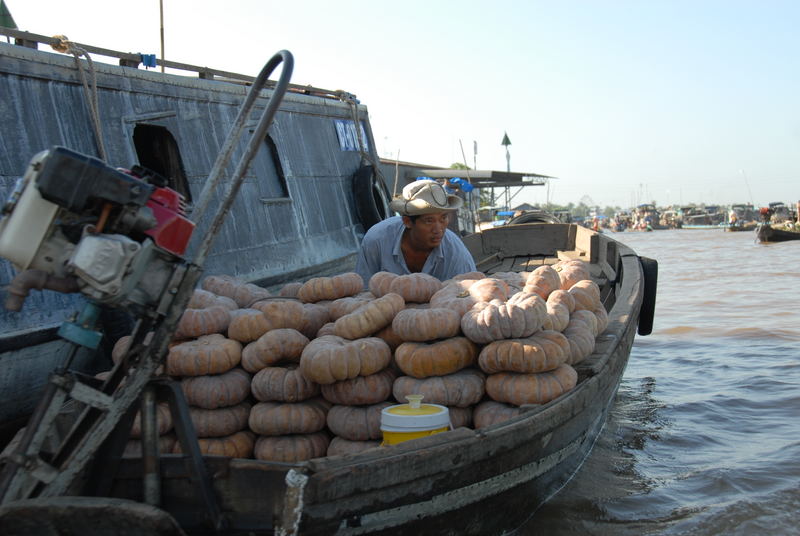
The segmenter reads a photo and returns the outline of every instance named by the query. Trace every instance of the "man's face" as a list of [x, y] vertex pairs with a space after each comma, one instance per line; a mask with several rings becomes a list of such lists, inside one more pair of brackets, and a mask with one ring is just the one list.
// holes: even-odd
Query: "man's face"
[[436, 247], [441, 243], [450, 220], [450, 212], [441, 212], [443, 213], [421, 215], [413, 223], [410, 218], [404, 217], [407, 227], [410, 231], [413, 243], [424, 249], [432, 249]]

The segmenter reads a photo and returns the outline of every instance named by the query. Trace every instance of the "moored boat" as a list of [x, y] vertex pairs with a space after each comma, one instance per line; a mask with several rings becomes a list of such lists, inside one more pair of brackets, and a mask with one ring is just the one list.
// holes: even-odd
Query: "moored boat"
[[[170, 454], [125, 458], [90, 453], [86, 471], [69, 490], [69, 495], [94, 495], [150, 504], [189, 533], [316, 534], [417, 533], [436, 534], [484, 534], [512, 530], [568, 480], [590, 452], [618, 388], [636, 333], [646, 335], [652, 330], [657, 276], [656, 262], [641, 258], [626, 245], [577, 225], [557, 223], [528, 223], [504, 226], [466, 236], [463, 240], [483, 274], [526, 273], [561, 261], [578, 260], [587, 263], [591, 281], [597, 285], [606, 325], [595, 340], [594, 350], [575, 366], [575, 386], [546, 403], [519, 406], [512, 418], [480, 428], [463, 427], [391, 446], [372, 448], [359, 453], [322, 456], [299, 462], [278, 462], [231, 457]], [[362, 163], [363, 151], [349, 151], [344, 147], [359, 137], [357, 123], [369, 128], [364, 107], [319, 96], [288, 94], [276, 116], [275, 131], [286, 136], [273, 142], [280, 156], [282, 147], [289, 153], [273, 162], [284, 163], [292, 201], [303, 206], [290, 218], [303, 218], [302, 230], [284, 241], [259, 242], [257, 228], [237, 238], [242, 225], [235, 226], [206, 265], [208, 272], [235, 275], [267, 286], [345, 271], [367, 222], [359, 218], [351, 186]], [[56, 506], [37, 494], [35, 485], [19, 510], [13, 501], [2, 508], [6, 520], [19, 516], [49, 518]], [[233, 107], [245, 93], [211, 85], [204, 85], [198, 93], [211, 92]], [[176, 90], [188, 82], [158, 75], [145, 78], [145, 85]], [[153, 98], [155, 105], [146, 116], [151, 119], [182, 117], [183, 103], [175, 114], [156, 115], [171, 98]], [[187, 132], [177, 137], [179, 141], [204, 134], [197, 126], [198, 114], [189, 110]], [[69, 515], [88, 524], [95, 511], [74, 501]], [[68, 61], [48, 59], [70, 88], [74, 84]], [[29, 475], [48, 487], [52, 474], [41, 464]], [[139, 77], [130, 72], [102, 66], [110, 84], [116, 76]], [[341, 212], [319, 211], [328, 198], [341, 200]], [[25, 51], [17, 64], [41, 60], [39, 54]], [[265, 203], [255, 191], [238, 198], [243, 202]], [[121, 154], [133, 157], [131, 139], [119, 144]], [[348, 141], [348, 121], [354, 111], [360, 114]], [[292, 141], [313, 134], [313, 148]], [[22, 76], [18, 73], [7, 77], [10, 88]], [[131, 533], [143, 530], [135, 525], [118, 527]], [[84, 150], [94, 150], [89, 130]], [[368, 199], [375, 199], [376, 186], [369, 184]], [[178, 121], [170, 124], [180, 132], [184, 125]], [[110, 504], [99, 498], [88, 505]], [[198, 182], [207, 174], [197, 170]], [[124, 99], [137, 100], [135, 91]]]
[[762, 243], [781, 242], [795, 240], [800, 240], [800, 225], [793, 222], [775, 223], [769, 223], [767, 222], [758, 224], [755, 230], [757, 240]]

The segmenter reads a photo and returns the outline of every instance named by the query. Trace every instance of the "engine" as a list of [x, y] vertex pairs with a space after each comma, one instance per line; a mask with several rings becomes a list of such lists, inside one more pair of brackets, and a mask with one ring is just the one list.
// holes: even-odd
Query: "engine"
[[[169, 289], [175, 265], [182, 262], [195, 226], [186, 216], [183, 199], [177, 192], [165, 186], [164, 179], [137, 166], [129, 171], [111, 167], [100, 160], [62, 147], [54, 147], [35, 156], [2, 209], [0, 224], [0, 257], [8, 259], [19, 272], [17, 279], [32, 273], [39, 276], [37, 284], [19, 283], [18, 287], [27, 285], [64, 291], [78, 290], [96, 302], [136, 310], [153, 310]], [[18, 299], [21, 291], [12, 282], [6, 307], [18, 311], [28, 291], [24, 287], [22, 300]]]

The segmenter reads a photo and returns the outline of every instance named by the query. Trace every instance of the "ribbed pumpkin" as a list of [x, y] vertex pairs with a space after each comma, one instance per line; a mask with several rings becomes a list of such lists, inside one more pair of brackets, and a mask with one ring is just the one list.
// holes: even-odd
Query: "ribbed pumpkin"
[[497, 299], [505, 302], [509, 296], [510, 289], [507, 283], [500, 279], [490, 277], [479, 280], [475, 282], [469, 287], [468, 292], [476, 301], [487, 302]]
[[593, 353], [596, 341], [593, 333], [587, 325], [576, 318], [575, 320], [570, 322], [568, 326], [563, 333], [567, 339], [570, 346], [570, 350], [568, 358], [566, 362], [571, 365], [577, 364]]
[[307, 337], [295, 329], [281, 328], [265, 332], [256, 340], [246, 345], [242, 351], [242, 367], [249, 372], [255, 373], [264, 368], [283, 362], [299, 362], [302, 351], [310, 341]]
[[368, 303], [371, 299], [360, 297], [344, 297], [333, 301], [329, 304], [328, 308], [330, 320], [334, 321], [348, 314], [353, 312], [360, 307]]
[[373, 374], [387, 367], [391, 360], [391, 351], [386, 342], [379, 338], [371, 337], [355, 340], [349, 340], [327, 334], [312, 341], [303, 350], [300, 362], [300, 369], [304, 376], [319, 384], [328, 384], [362, 375], [363, 376]]
[[603, 305], [602, 305], [592, 310], [597, 318], [597, 331], [596, 336], [603, 332], [607, 328], [609, 320], [608, 314]]
[[346, 455], [357, 454], [366, 450], [380, 447], [381, 442], [376, 440], [362, 441], [356, 441], [345, 439], [341, 437], [334, 437], [331, 440], [327, 450], [327, 456]]
[[[119, 338], [114, 345], [112, 349], [111, 356], [112, 361], [114, 364], [118, 364], [129, 350], [132, 339], [132, 335], [126, 335]], [[153, 332], [149, 332], [144, 336], [143, 343], [148, 344], [152, 341]]]
[[304, 283], [297, 293], [297, 297], [303, 302], [308, 303], [318, 302], [324, 300], [334, 300], [348, 296], [352, 296], [361, 292], [364, 287], [364, 282], [360, 275], [354, 272], [337, 275], [332, 277], [323, 277], [313, 278]]
[[251, 404], [246, 402], [233, 406], [214, 409], [207, 409], [195, 407], [189, 407], [190, 417], [194, 426], [197, 436], [201, 438], [228, 436], [247, 428], [249, 415], [251, 408]]
[[229, 338], [245, 343], [251, 342], [257, 339], [269, 330], [270, 324], [265, 316], [260, 310], [254, 309], [239, 309], [231, 312], [231, 318], [227, 333]]
[[391, 323], [397, 313], [403, 309], [405, 305], [403, 298], [394, 293], [389, 293], [364, 305], [355, 311], [342, 317], [335, 321], [334, 326], [335, 334], [340, 337], [352, 340], [368, 337]]
[[491, 277], [494, 279], [500, 280], [506, 283], [509, 289], [508, 294], [510, 296], [523, 290], [529, 273], [525, 272], [515, 272], [506, 271], [493, 273]]
[[575, 323], [580, 322], [584, 324], [591, 333], [594, 338], [599, 332], [598, 316], [591, 311], [583, 309], [580, 309], [573, 312], [570, 317], [569, 327]]
[[230, 310], [222, 306], [212, 306], [202, 309], [186, 309], [181, 316], [175, 332], [175, 339], [181, 339], [192, 338], [213, 333], [223, 333], [227, 330], [231, 317]]
[[[158, 403], [156, 406], [156, 423], [158, 435], [163, 435], [169, 432], [173, 427], [173, 421], [171, 411], [167, 403]], [[131, 426], [130, 435], [131, 438], [137, 438], [141, 437], [142, 430], [141, 423], [141, 413], [138, 411]]]
[[291, 463], [304, 461], [325, 456], [330, 442], [329, 436], [324, 431], [311, 434], [302, 434], [282, 436], [260, 436], [256, 441], [254, 452], [256, 459], [268, 461]]
[[449, 281], [475, 280], [482, 279], [486, 277], [485, 273], [478, 271], [472, 271], [470, 272], [463, 273], [452, 277]]
[[234, 310], [239, 308], [235, 301], [229, 297], [216, 295], [212, 292], [199, 288], [195, 288], [187, 306], [188, 309], [202, 309], [214, 306], [222, 306], [230, 310]]
[[320, 395], [319, 385], [308, 379], [295, 367], [266, 367], [258, 372], [253, 378], [251, 384], [251, 392], [256, 399], [260, 401], [298, 402]]
[[534, 373], [543, 372], [555, 369], [568, 360], [570, 351], [570, 346], [566, 337], [559, 332], [550, 330], [540, 331], [529, 337], [525, 338], [501, 340], [490, 343], [481, 350], [478, 360], [479, 367], [488, 374], [492, 374], [503, 371], [525, 373]]
[[250, 308], [262, 311], [267, 321], [267, 331], [275, 329], [287, 328], [301, 330], [305, 322], [305, 309], [302, 303], [296, 300], [279, 298], [272, 298], [256, 302]]
[[316, 398], [305, 401], [292, 403], [266, 402], [259, 402], [252, 407], [249, 417], [249, 429], [260, 435], [276, 435], [305, 434], [317, 432], [323, 429], [326, 424], [326, 416], [331, 404], [320, 398]]
[[570, 314], [575, 310], [575, 301], [573, 297], [567, 290], [560, 289], [554, 291], [548, 296], [547, 301], [548, 304], [560, 304], [565, 306]]
[[381, 402], [376, 404], [363, 406], [337, 405], [332, 406], [327, 415], [327, 425], [331, 432], [337, 436], [348, 440], [359, 441], [381, 439], [382, 435], [381, 428], [381, 413], [384, 408], [391, 406], [392, 402]]
[[358, 377], [320, 386], [323, 397], [333, 404], [344, 405], [369, 405], [387, 400], [391, 395], [393, 382], [396, 376], [393, 370], [386, 368], [374, 374]]
[[[216, 438], [198, 438], [198, 444], [201, 454], [208, 456], [219, 456], [233, 458], [252, 458], [255, 439], [255, 434], [248, 430], [243, 430], [227, 436]], [[172, 452], [178, 455], [182, 453], [180, 442], [176, 442]]]
[[495, 340], [527, 337], [540, 329], [547, 313], [545, 301], [535, 293], [520, 292], [511, 297], [506, 303], [496, 301], [477, 304], [461, 318], [461, 327], [464, 335], [474, 342], [479, 343], [487, 343]]
[[578, 260], [570, 260], [568, 261], [561, 261], [555, 264], [553, 267], [558, 273], [561, 281], [560, 289], [567, 290], [580, 280], [590, 280], [590, 274], [588, 266], [584, 261]]
[[423, 303], [427, 303], [434, 294], [443, 287], [442, 282], [434, 276], [419, 272], [421, 273], [404, 274], [393, 279], [390, 285], [389, 292], [400, 295], [406, 302]]
[[447, 408], [450, 418], [450, 423], [453, 429], [464, 427], [472, 427], [473, 414], [473, 410], [472, 406], [464, 407], [456, 407], [452, 406]]
[[447, 375], [474, 364], [477, 358], [478, 350], [476, 345], [464, 337], [456, 337], [429, 343], [405, 342], [395, 350], [395, 360], [398, 367], [407, 375], [417, 378], [422, 378]]
[[524, 374], [509, 372], [502, 372], [488, 376], [486, 382], [486, 393], [495, 401], [508, 403], [520, 406], [526, 404], [544, 404], [560, 396], [575, 387], [577, 383], [577, 373], [570, 365], [562, 364], [553, 371], [533, 374]]
[[572, 295], [575, 300], [575, 310], [583, 309], [592, 311], [601, 306], [599, 285], [590, 280], [581, 280], [574, 284], [568, 291]]
[[430, 308], [428, 309], [405, 309], [397, 313], [392, 322], [392, 327], [395, 334], [405, 341], [414, 341], [421, 342], [456, 336], [460, 331], [460, 317], [458, 313], [452, 310], [443, 308]]
[[557, 271], [552, 267], [548, 265], [544, 265], [538, 267], [528, 275], [526, 283], [523, 290], [527, 292], [535, 292], [546, 300], [552, 292], [561, 288], [561, 281]]
[[509, 420], [521, 414], [522, 410], [518, 407], [512, 406], [504, 403], [488, 400], [476, 405], [473, 411], [473, 421], [475, 429], [479, 429]]
[[304, 319], [302, 327], [299, 331], [309, 339], [315, 338], [320, 328], [331, 320], [328, 308], [318, 304], [307, 303], [303, 304], [304, 312]]
[[212, 334], [199, 337], [198, 339], [181, 343], [170, 348], [167, 358], [167, 373], [172, 376], [197, 376], [209, 374], [221, 374], [230, 370], [240, 363], [242, 347], [239, 342], [227, 338], [220, 334]]
[[[334, 322], [328, 322], [319, 328], [314, 338], [318, 338], [327, 335], [335, 335], [335, 326]], [[309, 339], [313, 339], [311, 336]]]
[[270, 293], [265, 289], [256, 285], [244, 282], [233, 277], [225, 275], [215, 275], [205, 277], [200, 287], [215, 294], [233, 299], [237, 304], [239, 308], [246, 308], [256, 301], [269, 297]]
[[376, 332], [373, 336], [380, 338], [386, 342], [389, 346], [393, 353], [397, 347], [405, 341], [400, 337], [397, 334], [394, 330], [391, 324]]
[[199, 408], [212, 409], [237, 405], [245, 400], [250, 393], [251, 376], [243, 369], [236, 367], [229, 371], [218, 375], [207, 375], [182, 378], [181, 383], [181, 388], [188, 404]]
[[398, 275], [390, 272], [380, 271], [372, 275], [368, 283], [368, 287], [371, 293], [377, 298], [381, 297], [390, 292], [391, 282], [398, 277]]
[[278, 292], [278, 296], [285, 297], [296, 298], [299, 291], [303, 284], [299, 282], [291, 282], [284, 285]]
[[438, 404], [450, 407], [467, 407], [480, 401], [485, 393], [485, 376], [481, 371], [471, 368], [467, 368], [448, 375], [420, 379], [409, 376], [398, 377], [393, 383], [393, 396], [398, 402], [405, 403], [407, 394], [423, 394], [424, 402]]
[[561, 303], [555, 303], [548, 300], [546, 304], [547, 314], [542, 324], [542, 329], [546, 330], [563, 331], [569, 323], [570, 315], [569, 311], [566, 306]]
[[452, 280], [430, 298], [430, 302], [431, 308], [445, 308], [455, 311], [459, 316], [463, 316], [466, 311], [470, 310], [477, 301], [470, 293], [469, 289], [477, 280]]

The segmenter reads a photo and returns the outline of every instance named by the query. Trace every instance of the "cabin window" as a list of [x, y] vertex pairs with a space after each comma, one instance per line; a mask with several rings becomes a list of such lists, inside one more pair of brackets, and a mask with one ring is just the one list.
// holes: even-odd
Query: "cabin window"
[[258, 182], [258, 189], [262, 201], [278, 199], [285, 200], [289, 198], [287, 184], [277, 147], [271, 136], [267, 135], [264, 140], [264, 150], [258, 151], [251, 164], [250, 174], [255, 175]]
[[177, 143], [172, 135], [166, 128], [152, 125], [137, 124], [134, 130], [133, 137], [135, 148], [140, 165], [161, 175], [167, 179], [167, 185], [183, 196], [187, 204], [191, 204], [192, 199], [180, 153]]

